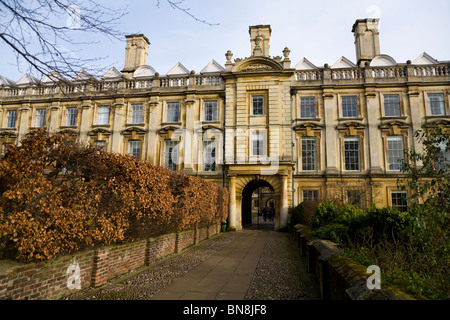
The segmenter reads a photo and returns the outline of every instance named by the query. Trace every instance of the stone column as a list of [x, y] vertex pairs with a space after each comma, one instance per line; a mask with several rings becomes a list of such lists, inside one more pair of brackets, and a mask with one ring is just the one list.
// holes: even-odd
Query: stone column
[[126, 119], [126, 113], [127, 111], [125, 105], [125, 101], [122, 99], [117, 99], [114, 105], [114, 113], [113, 128], [112, 126], [113, 131], [111, 139], [111, 152], [114, 152], [122, 154], [123, 152], [121, 144], [123, 143], [123, 136], [120, 134], [123, 129], [124, 119]]
[[[415, 87], [413, 88], [409, 88], [408, 94], [409, 100], [409, 107], [411, 114], [412, 132], [409, 132], [413, 135], [409, 138], [413, 145], [415, 152], [420, 153], [423, 151], [423, 146], [418, 140], [414, 138], [414, 132], [421, 129], [422, 123], [422, 119], [425, 117], [421, 111], [420, 100], [421, 96], [418, 89]], [[416, 164], [419, 168], [423, 166], [422, 160], [416, 160]]]
[[337, 98], [333, 93], [324, 93], [324, 115], [325, 123], [326, 157], [326, 173], [337, 173], [338, 163], [339, 159], [339, 155], [337, 152], [337, 146], [336, 144], [338, 140], [336, 128], [337, 123], [336, 118], [338, 116], [336, 112]]
[[29, 115], [31, 110], [29, 104], [24, 104], [19, 110], [19, 114], [17, 114], [16, 125], [18, 128], [18, 141], [20, 142], [21, 140], [25, 135], [27, 131], [28, 127], [29, 119]]
[[368, 150], [370, 150], [369, 158], [370, 160], [370, 171], [373, 173], [381, 173], [382, 171], [381, 165], [382, 155], [382, 138], [380, 132], [378, 128], [379, 106], [377, 102], [378, 95], [374, 93], [366, 93], [367, 112], [369, 141], [370, 146]]
[[233, 227], [236, 228], [236, 176], [230, 176], [229, 189], [230, 198], [229, 205], [229, 226], [233, 228]]
[[90, 119], [91, 109], [91, 101], [84, 101], [81, 108], [81, 114], [80, 135], [80, 142], [83, 142], [88, 140], [87, 132], [88, 132], [90, 127], [91, 127]]
[[[60, 124], [59, 121], [58, 121], [61, 115], [59, 111], [60, 111], [60, 105], [57, 101], [55, 104], [54, 102], [50, 108], [51, 115], [50, 113], [50, 119], [49, 132], [51, 133], [55, 133], [59, 127]], [[61, 119], [61, 121], [64, 121], [66, 119]]]
[[282, 228], [287, 226], [288, 216], [288, 175], [289, 174], [285, 173], [280, 176], [281, 180], [281, 188], [280, 219], [280, 223], [279, 228]]

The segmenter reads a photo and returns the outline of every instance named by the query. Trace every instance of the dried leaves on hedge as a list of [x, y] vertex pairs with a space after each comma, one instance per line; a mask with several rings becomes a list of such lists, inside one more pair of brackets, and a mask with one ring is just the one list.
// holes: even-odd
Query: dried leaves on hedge
[[202, 179], [188, 176], [138, 160], [133, 157], [103, 152], [93, 146], [68, 143], [65, 137], [61, 135], [50, 136], [43, 130], [37, 130], [21, 142], [21, 146], [10, 145], [0, 163], [0, 244], [10, 256], [24, 260], [47, 260], [58, 254], [68, 253], [88, 247], [146, 238], [164, 233], [181, 231], [218, 223], [226, 219], [228, 210], [228, 194], [226, 190]]

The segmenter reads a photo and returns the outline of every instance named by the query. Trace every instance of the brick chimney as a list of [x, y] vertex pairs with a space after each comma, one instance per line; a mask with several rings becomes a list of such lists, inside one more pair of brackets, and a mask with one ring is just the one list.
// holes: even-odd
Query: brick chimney
[[355, 37], [355, 41], [357, 64], [358, 66], [363, 67], [366, 62], [370, 62], [374, 57], [380, 54], [379, 33], [378, 29], [378, 25], [379, 19], [377, 18], [375, 19], [358, 19], [353, 26], [352, 31]]

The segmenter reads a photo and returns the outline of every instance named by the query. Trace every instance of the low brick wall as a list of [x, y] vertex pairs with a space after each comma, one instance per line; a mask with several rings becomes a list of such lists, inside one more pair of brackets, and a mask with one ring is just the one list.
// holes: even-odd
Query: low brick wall
[[354, 261], [342, 256], [340, 250], [335, 243], [327, 240], [316, 239], [311, 233], [309, 227], [302, 225], [295, 225], [292, 231], [294, 238], [298, 245], [302, 257], [306, 258], [309, 272], [315, 275], [318, 280], [320, 285], [321, 297], [324, 300], [412, 300], [414, 298], [398, 290], [393, 290], [385, 285], [381, 281], [381, 289], [370, 290], [367, 286], [367, 279], [372, 275], [365, 272], [368, 266], [364, 266]]
[[211, 227], [164, 235], [157, 237], [125, 244], [113, 245], [95, 249], [82, 251], [70, 255], [58, 257], [49, 261], [36, 263], [22, 263], [9, 260], [0, 260], [0, 300], [10, 299], [15, 300], [52, 300], [61, 298], [82, 289], [101, 286], [111, 279], [127, 272], [143, 266], [148, 266], [163, 258], [179, 252], [220, 232], [220, 225], [209, 226]]

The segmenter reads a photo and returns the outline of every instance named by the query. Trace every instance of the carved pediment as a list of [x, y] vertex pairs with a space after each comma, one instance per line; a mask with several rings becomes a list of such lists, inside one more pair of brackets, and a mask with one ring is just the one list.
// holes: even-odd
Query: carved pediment
[[253, 57], [241, 61], [234, 67], [233, 72], [241, 72], [248, 73], [259, 72], [278, 71], [282, 71], [283, 69], [280, 63], [272, 59], [265, 57]]

